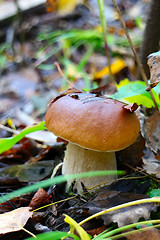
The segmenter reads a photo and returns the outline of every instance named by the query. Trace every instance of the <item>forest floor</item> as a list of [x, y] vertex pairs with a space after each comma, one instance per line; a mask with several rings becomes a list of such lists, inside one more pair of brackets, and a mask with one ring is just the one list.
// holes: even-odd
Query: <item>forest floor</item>
[[[85, 186], [82, 193], [78, 194], [73, 186], [67, 193], [65, 189], [65, 183], [55, 184], [41, 188], [7, 200], [6, 195], [27, 186], [34, 185], [50, 178], [55, 167], [62, 163], [67, 143], [50, 132], [45, 130], [30, 133], [6, 151], [1, 150], [0, 159], [0, 239], [25, 239], [30, 236], [23, 228], [35, 235], [42, 233], [57, 231], [62, 232], [68, 232], [72, 224], [70, 220], [68, 225], [64, 220], [65, 213], [78, 223], [92, 215], [110, 208], [132, 201], [146, 199], [160, 195], [160, 182], [159, 177], [160, 161], [159, 150], [160, 152], [159, 134], [160, 124], [158, 111], [154, 107], [154, 103], [148, 92], [145, 92], [146, 85], [141, 81], [137, 81], [138, 70], [134, 55], [126, 38], [125, 33], [118, 18], [117, 13], [111, 1], [105, 1], [105, 12], [107, 23], [107, 41], [110, 57], [113, 82], [111, 82], [110, 71], [105, 53], [104, 41], [100, 23], [98, 6], [96, 0], [86, 1], [85, 5], [79, 3], [73, 8], [65, 6], [65, 1], [59, 1], [47, 0], [47, 3], [41, 2], [38, 6], [30, 7], [20, 10], [16, 13], [12, 12], [0, 19], [0, 127], [0, 150], [2, 147], [1, 140], [13, 136], [29, 126], [43, 121], [50, 102], [59, 95], [66, 92], [68, 88], [74, 87], [78, 89], [97, 93], [101, 92], [103, 96], [112, 96], [121, 101], [128, 101], [131, 105], [135, 102], [140, 106], [136, 111], [141, 123], [141, 131], [135, 143], [127, 148], [116, 153], [118, 170], [122, 170], [126, 173], [111, 184], [104, 187], [99, 186], [90, 191]], [[82, 226], [92, 239], [125, 239], [129, 240], [160, 239], [160, 233], [158, 229], [154, 228], [126, 235], [121, 231], [122, 235], [116, 238], [112, 237], [99, 237], [104, 230], [110, 231], [142, 220], [159, 220], [159, 206], [154, 203], [128, 206], [124, 209], [120, 209], [86, 222]], [[119, 0], [117, 2], [137, 53], [139, 54], [148, 11], [149, 1]], [[157, 85], [154, 95], [159, 108], [159, 89]], [[54, 176], [61, 176], [61, 168], [57, 168]], [[30, 216], [28, 206], [34, 210]], [[142, 229], [146, 227], [144, 222], [138, 229]], [[78, 233], [78, 239], [86, 240]], [[11, 0], [2, 3], [13, 4]], [[139, 227], [131, 226], [133, 230]], [[4, 11], [0, 5], [0, 12]], [[20, 210], [20, 212], [13, 212], [13, 210]], [[77, 232], [77, 226], [73, 224]], [[55, 237], [51, 239], [59, 239]]]

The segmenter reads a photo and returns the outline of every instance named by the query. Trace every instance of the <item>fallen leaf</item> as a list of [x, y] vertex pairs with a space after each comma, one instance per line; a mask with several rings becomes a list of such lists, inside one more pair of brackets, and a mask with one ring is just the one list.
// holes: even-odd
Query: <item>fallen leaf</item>
[[[7, 165], [7, 164], [10, 165], [14, 162], [15, 166], [17, 164], [21, 164], [26, 162], [33, 156], [38, 152], [38, 149], [35, 142], [32, 140], [25, 138], [23, 138], [20, 142], [15, 144], [12, 148], [6, 151], [1, 154], [0, 155], [0, 162], [1, 162]], [[0, 147], [2, 151], [3, 147], [7, 148], [2, 144], [1, 146], [1, 144], [3, 141], [4, 139], [4, 142], [8, 143], [7, 149], [9, 145], [10, 146], [12, 145], [12, 141], [11, 138], [4, 138], [2, 139], [0, 139]], [[10, 140], [10, 144], [9, 142]]]
[[21, 165], [17, 165], [0, 169], [0, 177], [3, 177], [7, 175], [11, 177], [17, 177], [19, 181], [26, 182], [32, 182], [39, 181], [43, 179], [51, 174], [54, 167], [54, 163], [56, 163], [52, 160], [47, 160], [49, 161], [41, 161], [33, 163], [29, 163]]
[[150, 149], [159, 155], [160, 155], [160, 122], [160, 113], [156, 111], [150, 116], [144, 117], [143, 130], [142, 128], [143, 134], [148, 145]]
[[[108, 226], [107, 225], [113, 222], [118, 224], [119, 228], [120, 227], [133, 223], [138, 222], [139, 218], [149, 219], [151, 211], [155, 211], [156, 209], [156, 205], [151, 203], [152, 204], [143, 204], [127, 207], [122, 210], [122, 209], [117, 210], [106, 214], [101, 216], [104, 222], [104, 225]], [[87, 203], [83, 205], [90, 210], [88, 211], [91, 215], [109, 208], [112, 207], [131, 201], [139, 199], [143, 199], [145, 196], [141, 194], [128, 193], [124, 192], [114, 191], [107, 191], [103, 190], [98, 193], [97, 196]]]
[[123, 108], [128, 111], [130, 112], [134, 112], [138, 107], [139, 106], [135, 103], [131, 104], [129, 104], [124, 106]]
[[150, 83], [146, 90], [149, 91], [157, 85], [160, 81], [160, 50], [159, 52], [153, 53], [148, 56], [148, 63], [150, 70]]
[[83, 2], [83, 0], [69, 0], [71, 1], [65, 0], [57, 0], [59, 1], [53, 0], [47, 0], [46, 2], [46, 6], [47, 12], [56, 12], [60, 15], [64, 15], [72, 13], [78, 4], [82, 4]]
[[33, 197], [29, 205], [29, 208], [30, 206], [32, 210], [37, 208], [41, 206], [49, 203], [49, 196], [46, 191], [42, 188], [39, 188], [38, 190]]
[[[30, 202], [31, 196], [30, 194], [24, 194], [22, 195], [14, 198], [9, 201], [6, 200], [6, 202], [0, 203], [0, 214], [1, 214], [12, 211], [13, 209], [13, 205], [15, 208], [16, 209], [20, 208], [18, 207], [23, 207], [28, 206]], [[12, 187], [8, 186], [9, 189], [12, 189], [10, 188]]]
[[135, 233], [130, 234], [125, 238], [128, 240], [152, 240], [150, 239], [159, 240], [160, 238], [160, 231], [157, 229], [144, 227], [146, 228], [146, 230], [137, 232]]
[[87, 234], [88, 233], [93, 237], [100, 234], [101, 233], [106, 230], [106, 228], [103, 224], [103, 226], [99, 227], [96, 228], [91, 230], [87, 230]]
[[[111, 66], [111, 70], [112, 74], [115, 74], [119, 72], [126, 67], [126, 66], [125, 62], [121, 59], [118, 59], [112, 63]], [[96, 79], [100, 79], [104, 77], [105, 75], [109, 75], [109, 68], [108, 66], [104, 68], [100, 71], [95, 73], [94, 76], [95, 81]]]
[[22, 207], [17, 209], [16, 209], [10, 212], [4, 213], [5, 214], [0, 214], [0, 234], [5, 234], [11, 232], [22, 230], [29, 218], [32, 217], [33, 213], [31, 212], [29, 207]]

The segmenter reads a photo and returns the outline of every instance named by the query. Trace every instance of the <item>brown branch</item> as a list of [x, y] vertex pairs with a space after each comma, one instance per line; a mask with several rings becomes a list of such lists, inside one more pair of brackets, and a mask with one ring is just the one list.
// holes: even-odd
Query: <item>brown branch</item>
[[69, 81], [65, 76], [62, 71], [58, 62], [54, 62], [54, 64], [57, 68], [58, 71], [63, 78], [69, 85], [71, 88], [74, 88], [74, 84]]

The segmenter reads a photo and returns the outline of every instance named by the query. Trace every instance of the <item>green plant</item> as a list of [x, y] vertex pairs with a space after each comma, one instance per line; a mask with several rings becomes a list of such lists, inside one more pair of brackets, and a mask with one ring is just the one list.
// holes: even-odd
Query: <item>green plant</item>
[[[118, 36], [104, 32], [102, 35], [102, 28], [100, 27], [86, 30], [76, 29], [59, 31], [51, 32], [43, 32], [38, 36], [38, 40], [41, 41], [42, 47], [37, 54], [37, 58], [40, 59], [40, 65], [37, 66], [37, 68], [47, 69], [50, 70], [54, 68], [54, 64], [48, 64], [46, 60], [55, 55], [59, 63], [63, 65], [64, 74], [71, 82], [79, 77], [84, 79], [84, 89], [89, 90], [92, 88], [96, 88], [98, 84], [90, 82], [93, 78], [92, 74], [88, 74], [84, 69], [86, 65], [91, 54], [95, 51], [100, 53], [105, 54], [107, 44], [111, 46], [115, 45], [119, 45], [128, 47], [128, 41], [122, 36]], [[77, 52], [78, 49], [83, 49], [84, 53], [79, 62], [80, 63], [75, 63], [71, 58], [72, 55]], [[104, 17], [102, 17], [102, 21], [103, 29], [105, 29], [104, 21]], [[63, 87], [66, 87], [66, 81], [63, 82]], [[105, 40], [105, 48], [104, 45], [104, 38]]]
[[0, 47], [0, 69], [3, 69], [5, 66], [7, 62], [7, 55], [6, 51], [11, 47], [9, 43], [3, 43], [5, 44], [1, 44]]
[[[118, 91], [114, 94], [110, 96], [110, 97], [115, 99], [132, 103], [137, 103], [138, 105], [142, 105], [148, 108], [154, 107], [154, 103], [150, 95], [146, 90], [146, 84], [142, 81], [137, 81], [131, 82], [127, 79], [126, 79], [122, 81], [121, 81], [119, 85], [117, 85]], [[160, 89], [160, 85], [157, 85], [152, 91], [157, 104], [159, 109], [160, 109], [160, 101], [159, 97]]]
[[157, 189], [153, 189], [149, 192], [148, 193], [149, 196], [152, 197], [160, 197], [160, 189], [159, 188]]
[[[39, 240], [59, 240], [63, 238], [70, 237], [75, 240], [79, 240], [81, 239], [74, 234], [66, 232], [55, 231], [53, 232], [49, 232], [40, 234], [36, 236], [36, 239]], [[33, 237], [29, 237], [31, 238], [27, 238], [27, 240], [35, 240], [35, 238]]]
[[0, 197], [0, 203], [4, 202], [11, 199], [21, 195], [24, 194], [34, 191], [35, 191], [41, 187], [42, 188], [44, 188], [54, 184], [58, 184], [66, 181], [71, 179], [72, 180], [79, 178], [92, 177], [97, 176], [112, 175], [116, 174], [120, 175], [126, 173], [123, 171], [95, 171], [93, 172], [88, 172], [77, 174], [68, 175], [64, 176], [58, 176], [52, 179], [48, 179], [34, 184], [17, 190], [7, 194]]
[[[152, 202], [160, 202], [160, 199], [155, 197], [156, 198], [148, 199], [144, 199], [131, 202], [127, 203], [108, 209], [93, 215], [78, 224], [75, 220], [66, 215], [64, 215], [65, 217], [64, 221], [70, 225], [70, 231], [69, 233], [65, 232], [60, 232], [44, 233], [37, 236], [38, 240], [44, 239], [49, 240], [53, 238], [51, 237], [56, 237], [53, 239], [61, 239], [62, 237], [66, 237], [70, 235], [73, 239], [80, 240], [90, 240], [88, 239], [97, 240], [109, 240], [118, 239], [126, 236], [132, 233], [149, 230], [151, 228], [160, 226], [160, 219], [144, 221], [131, 224], [118, 228], [116, 228], [112, 230], [107, 230], [101, 233], [95, 237], [91, 238], [87, 233], [81, 226], [81, 225], [94, 218], [106, 213], [126, 207], [135, 205], [140, 204]], [[79, 237], [75, 236], [77, 237], [75, 239], [74, 232], [75, 231], [78, 233]], [[148, 227], [146, 228], [141, 228], [141, 225], [145, 225]], [[129, 231], [129, 229], [133, 229], [133, 228], [137, 228], [138, 229], [134, 230]], [[28, 240], [33, 240], [34, 238], [32, 237]]]
[[39, 123], [28, 127], [23, 130], [18, 134], [12, 137], [0, 139], [0, 154], [8, 150], [15, 144], [27, 135], [33, 132], [37, 131], [44, 130], [46, 129], [45, 124], [45, 122], [44, 121]]

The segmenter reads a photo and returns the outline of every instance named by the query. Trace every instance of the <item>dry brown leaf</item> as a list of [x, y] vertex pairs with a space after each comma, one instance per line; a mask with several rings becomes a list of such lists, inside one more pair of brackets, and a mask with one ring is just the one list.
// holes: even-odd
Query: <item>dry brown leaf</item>
[[159, 155], [160, 155], [160, 123], [160, 113], [156, 111], [154, 114], [146, 118], [144, 124], [144, 136], [147, 143], [151, 150], [152, 150]]
[[158, 229], [150, 228], [146, 228], [146, 230], [145, 231], [141, 231], [131, 234], [130, 234], [125, 238], [128, 240], [151, 240], [151, 239], [158, 240], [160, 239], [160, 231]]
[[32, 217], [33, 213], [31, 212], [30, 211], [30, 207], [23, 207], [16, 209], [10, 212], [4, 213], [5, 214], [0, 214], [0, 234], [5, 234], [11, 232], [22, 230], [29, 218]]
[[33, 209], [32, 210], [37, 208], [41, 206], [49, 203], [49, 196], [47, 192], [42, 188], [39, 188], [38, 190], [33, 197], [31, 201], [29, 206]]
[[128, 111], [130, 112], [134, 112], [136, 109], [137, 111], [138, 105], [135, 103], [131, 104], [129, 104], [124, 106], [123, 108]]
[[91, 230], [87, 230], [87, 233], [91, 235], [93, 237], [101, 233], [107, 229], [106, 226], [103, 225], [103, 226], [95, 228]]
[[158, 52], [156, 53], [150, 54], [148, 58], [148, 63], [150, 70], [150, 83], [146, 90], [149, 91], [154, 87], [160, 82], [160, 52]]

